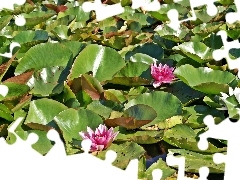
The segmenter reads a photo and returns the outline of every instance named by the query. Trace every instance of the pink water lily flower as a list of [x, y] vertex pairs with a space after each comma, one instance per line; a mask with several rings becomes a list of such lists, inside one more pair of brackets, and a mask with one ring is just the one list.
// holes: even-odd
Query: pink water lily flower
[[171, 83], [175, 77], [173, 73], [174, 68], [170, 67], [169, 66], [165, 64], [164, 66], [160, 63], [158, 67], [156, 63], [155, 63], [151, 65], [151, 74], [154, 80], [153, 85], [156, 89], [158, 87], [163, 83]]
[[92, 152], [96, 151], [100, 151], [105, 149], [109, 147], [116, 137], [119, 132], [114, 132], [112, 126], [109, 130], [105, 125], [100, 124], [98, 128], [96, 128], [95, 132], [89, 127], [87, 127], [87, 132], [79, 132], [80, 136], [84, 139], [88, 139], [91, 140], [92, 143], [90, 151]]

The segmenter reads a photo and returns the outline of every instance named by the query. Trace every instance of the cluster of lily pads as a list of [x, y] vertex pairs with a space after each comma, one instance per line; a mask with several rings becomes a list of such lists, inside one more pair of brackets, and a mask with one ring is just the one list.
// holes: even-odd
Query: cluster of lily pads
[[[29, 133], [34, 132], [39, 136], [39, 141], [32, 147], [37, 151], [45, 156], [54, 144], [46, 137], [47, 130], [55, 128], [61, 136], [68, 154], [82, 153], [80, 142], [86, 137], [92, 140], [92, 153], [98, 157], [104, 159], [106, 151], [110, 149], [116, 151], [118, 155], [114, 165], [122, 169], [126, 168], [131, 159], [139, 158], [139, 179], [151, 179], [151, 172], [156, 168], [163, 169], [163, 179], [176, 174], [176, 167], [169, 167], [161, 158], [146, 169], [146, 159], [166, 153], [170, 150], [180, 156], [186, 156], [186, 172], [197, 173], [201, 166], [208, 166], [211, 173], [223, 173], [225, 164], [213, 164], [212, 154], [227, 151], [227, 142], [220, 140], [209, 139], [209, 147], [205, 152], [198, 149], [198, 135], [207, 130], [203, 120], [206, 115], [213, 115], [216, 124], [229, 117], [234, 121], [239, 119], [240, 96], [237, 70], [229, 70], [226, 60], [215, 61], [212, 56], [213, 51], [219, 49], [223, 46], [221, 37], [216, 35], [219, 30], [226, 30], [229, 41], [238, 39], [240, 35], [239, 21], [233, 24], [226, 23], [225, 18], [226, 13], [233, 12], [237, 10], [232, 0], [215, 2], [219, 13], [213, 17], [208, 16], [205, 6], [196, 8], [194, 12], [197, 16], [197, 20], [183, 23], [178, 31], [173, 30], [167, 25], [169, 20], [166, 13], [171, 9], [177, 9], [181, 19], [192, 15], [189, 5], [189, 1], [185, 0], [174, 3], [172, 0], [162, 0], [160, 11], [150, 12], [131, 8], [131, 0], [122, 0], [121, 3], [125, 10], [122, 14], [114, 16], [98, 22], [94, 11], [90, 12], [84, 12], [81, 6], [84, 1], [78, 0], [77, 7], [75, 1], [59, 0], [57, 5], [53, 0], [47, 2], [39, 0], [28, 0], [24, 5], [15, 7], [13, 11], [7, 9], [0, 11], [0, 54], [8, 52], [12, 42], [18, 42], [21, 47], [14, 48], [12, 59], [0, 55], [0, 84], [8, 87], [8, 94], [4, 96], [0, 95], [0, 135], [6, 138], [9, 143], [14, 143], [15, 136], [7, 131], [8, 126], [19, 117], [24, 117], [23, 121], [16, 131], [21, 138], [26, 139]], [[14, 22], [14, 18], [18, 15], [25, 16], [26, 24], [19, 27]], [[240, 53], [239, 49], [230, 49], [229, 54], [233, 59], [239, 58]], [[103, 3], [112, 4], [121, 2], [118, 0], [108, 0]]]

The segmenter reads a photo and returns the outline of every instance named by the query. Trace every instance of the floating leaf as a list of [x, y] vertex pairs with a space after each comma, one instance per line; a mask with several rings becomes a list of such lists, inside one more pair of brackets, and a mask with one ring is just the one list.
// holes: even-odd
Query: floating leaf
[[39, 24], [49, 19], [50, 18], [56, 14], [52, 12], [41, 12], [37, 11], [39, 12], [32, 12], [28, 14], [24, 14], [24, 18], [26, 19], [26, 24], [24, 25], [30, 26], [34, 26]]
[[151, 107], [147, 105], [142, 104], [139, 104], [131, 106], [129, 108], [124, 111], [124, 116], [127, 117], [133, 117], [137, 120], [152, 120], [156, 118], [157, 116], [157, 114], [155, 110]]
[[92, 99], [95, 100], [99, 100], [100, 98], [100, 96], [103, 91], [103, 89], [101, 85], [96, 79], [91, 76], [87, 75], [82, 75], [81, 78], [82, 90], [83, 90], [88, 94], [89, 94]]
[[160, 25], [155, 28], [156, 33], [157, 32], [159, 36], [165, 39], [175, 42], [182, 42], [186, 41], [184, 39], [188, 33], [189, 31], [186, 27], [182, 26], [181, 29], [180, 29], [177, 31], [174, 30], [168, 26], [164, 24]]
[[209, 61], [213, 59], [212, 54], [212, 52], [213, 50], [206, 46], [204, 43], [200, 42], [187, 42], [180, 44], [180, 45], [173, 48], [175, 51], [181, 54], [185, 55], [190, 58], [200, 63], [205, 63], [203, 62]]
[[67, 109], [67, 107], [60, 103], [51, 99], [44, 98], [42, 99], [35, 100], [30, 103], [29, 111], [25, 121], [25, 124], [32, 123], [36, 123], [44, 125], [46, 125], [53, 120], [53, 118], [61, 112]]
[[0, 18], [0, 30], [2, 30], [10, 21], [13, 17], [14, 16], [8, 15], [6, 16], [4, 16]]
[[89, 105], [88, 103], [87, 108], [88, 109], [92, 111], [105, 118], [109, 118], [110, 115], [113, 110], [112, 108], [105, 106], [102, 102], [98, 100], [96, 100], [92, 101]]
[[205, 95], [204, 94], [200, 92], [193, 89], [181, 81], [178, 81], [171, 84], [167, 87], [163, 89], [163, 90], [172, 94], [176, 96], [183, 104], [187, 105], [189, 103], [193, 102], [193, 101], [201, 98]]
[[230, 83], [234, 81], [235, 77], [233, 74], [225, 71], [225, 72], [218, 70], [213, 70], [209, 68], [205, 67], [195, 68], [192, 66], [187, 64], [181, 66], [174, 71], [174, 74], [179, 78], [185, 83], [194, 89], [195, 89], [204, 93], [211, 94], [218, 94], [221, 92], [228, 92], [229, 86]]
[[72, 142], [73, 137], [75, 139], [81, 140], [81, 138], [79, 134], [80, 131], [84, 131], [88, 130], [86, 128], [87, 126], [93, 129], [97, 128], [99, 124], [102, 124], [102, 120], [100, 116], [99, 116], [95, 113], [89, 110], [85, 109], [76, 110], [74, 109], [69, 108], [61, 112], [54, 117], [54, 121], [56, 122], [60, 129], [66, 142]]
[[21, 45], [29, 42], [38, 41], [46, 41], [48, 38], [48, 33], [46, 31], [42, 30], [30, 31], [30, 30], [28, 31], [21, 31], [16, 34], [13, 39], [14, 41], [19, 43]]
[[1, 81], [7, 71], [11, 65], [14, 58], [15, 57], [12, 58], [8, 61], [7, 62], [0, 65], [0, 79]]
[[139, 53], [148, 55], [149, 56], [156, 59], [161, 59], [163, 57], [164, 51], [162, 47], [157, 45], [158, 44], [151, 43], [147, 43], [145, 44], [136, 46], [132, 51], [128, 51], [125, 56], [125, 60], [126, 58], [127, 60], [131, 58], [131, 56], [132, 56]]
[[183, 109], [189, 112], [189, 117], [188, 115], [187, 119], [184, 124], [188, 125], [192, 128], [199, 128], [204, 127], [206, 126], [203, 121], [204, 119], [207, 115], [211, 115], [215, 118], [216, 122], [217, 123], [221, 122], [224, 118], [224, 113], [218, 110], [211, 108], [207, 106], [201, 105], [193, 105], [195, 106], [188, 107], [184, 107]]
[[22, 74], [9, 78], [8, 79], [4, 81], [4, 83], [9, 82], [21, 84], [26, 84], [29, 80], [33, 74], [33, 71], [29, 71], [27, 72], [26, 72]]
[[173, 116], [173, 117], [166, 119], [166, 120], [155, 125], [155, 127], [158, 127], [160, 129], [168, 129], [173, 127], [178, 124], [182, 124], [183, 122], [184, 117], [182, 116]]
[[0, 103], [0, 118], [2, 118], [9, 121], [13, 121], [14, 120], [11, 114], [13, 113], [8, 109], [9, 108], [4, 105], [5, 104]]
[[45, 44], [40, 44], [33, 47], [28, 51], [27, 51], [22, 59], [16, 68], [15, 72], [16, 74], [20, 74], [26, 71], [27, 70], [32, 69], [39, 70], [43, 68], [61, 66], [65, 67], [68, 63], [72, 55], [71, 51], [65, 46], [61, 44], [57, 43], [43, 43]]
[[176, 115], [181, 115], [182, 111], [182, 105], [179, 99], [169, 93], [158, 91], [154, 91], [150, 93], [144, 93], [138, 96], [130, 101], [125, 105], [125, 109], [127, 109], [132, 106], [139, 104], [142, 104], [147, 105], [153, 108], [157, 113], [157, 117], [149, 124], [147, 125], [153, 125], [163, 121], [166, 120], [166, 119]]
[[110, 100], [114, 102], [121, 103], [125, 102], [127, 99], [124, 95], [122, 91], [113, 89], [107, 89], [109, 90], [105, 90], [104, 93], [104, 98], [108, 100]]
[[120, 117], [118, 118], [111, 119], [107, 119], [103, 122], [108, 126], [113, 127], [119, 126], [124, 127], [128, 129], [135, 129], [143, 126], [151, 122], [151, 120], [135, 120], [134, 117]]
[[117, 84], [127, 86], [137, 86], [148, 85], [152, 82], [151, 81], [140, 77], [115, 77], [111, 80], [106, 82], [108, 83]]
[[119, 133], [115, 140], [119, 142], [126, 141], [131, 141], [135, 142], [139, 144], [153, 144], [158, 142], [162, 140], [164, 132], [163, 131], [147, 130], [137, 130], [139, 131], [133, 130], [128, 130], [124, 128], [118, 127], [117, 127], [113, 130], [118, 131], [119, 131]]
[[86, 48], [82, 50], [74, 62], [71, 74], [71, 78], [69, 79], [73, 79], [78, 77], [81, 75], [90, 71], [92, 72], [93, 77], [100, 81], [110, 80], [113, 78], [114, 74], [118, 72], [125, 64], [118, 52], [113, 49], [94, 44], [90, 44]]
[[115, 77], [137, 77], [139, 76], [150, 67], [149, 65], [144, 63], [138, 62], [128, 62], [124, 68], [122, 69], [121, 70]]
[[28, 86], [24, 84], [20, 84], [11, 82], [6, 82], [2, 84], [7, 86], [9, 90], [7, 95], [6, 95], [4, 99], [5, 101], [7, 100], [11, 100], [20, 98], [26, 94], [27, 92], [28, 94], [29, 88]]

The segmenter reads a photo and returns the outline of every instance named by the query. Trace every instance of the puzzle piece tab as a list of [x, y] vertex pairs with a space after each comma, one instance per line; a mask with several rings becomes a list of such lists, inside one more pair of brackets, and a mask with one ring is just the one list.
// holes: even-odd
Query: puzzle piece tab
[[19, 15], [15, 16], [15, 24], [18, 26], [24, 26], [26, 24], [26, 20], [22, 15]]
[[152, 174], [153, 180], [160, 180], [162, 177], [162, 173], [163, 175], [162, 170], [158, 169], [154, 169], [152, 172]]
[[[168, 26], [177, 31], [180, 27], [180, 23], [188, 21], [193, 20], [193, 21], [197, 19], [194, 9], [194, 8], [199, 7], [205, 5], [207, 6], [207, 12], [209, 16], [215, 16], [217, 14], [218, 10], [216, 6], [213, 4], [218, 0], [189, 0], [191, 8], [192, 16], [188, 18], [183, 20], [179, 20], [179, 14], [177, 10], [176, 9], [172, 9], [168, 11], [167, 15], [170, 21], [170, 24], [169, 22]], [[174, 0], [175, 3], [182, 1], [183, 0]]]
[[160, 4], [158, 0], [153, 0], [151, 3], [151, 0], [132, 0], [132, 9], [136, 9], [141, 7], [143, 10], [148, 11], [158, 11], [160, 8]]
[[[177, 180], [193, 180], [193, 178], [185, 177], [185, 157], [175, 157], [170, 151], [169, 153], [166, 160], [167, 164], [171, 166], [176, 166], [177, 164], [178, 168], [178, 173], [177, 173], [178, 175]], [[201, 176], [197, 179], [202, 180], [207, 180], [207, 178], [209, 174], [209, 168], [205, 167], [201, 167], [199, 170], [199, 175]]]
[[[116, 152], [112, 151], [106, 151], [105, 160], [102, 160], [89, 153], [91, 142], [90, 140], [83, 140], [81, 145], [85, 153], [75, 154], [67, 156], [65, 150], [64, 145], [57, 131], [53, 129], [48, 131], [47, 136], [49, 139], [55, 142], [53, 147], [46, 156], [43, 156], [32, 148], [31, 145], [37, 142], [38, 137], [35, 133], [30, 133], [26, 141], [25, 141], [18, 137], [15, 131], [16, 129], [23, 120], [23, 118], [18, 118], [9, 126], [9, 132], [14, 134], [16, 137], [16, 142], [11, 145], [7, 144], [4, 138], [0, 138], [0, 159], [5, 163], [0, 163], [1, 178], [10, 180], [14, 180], [24, 178], [26, 180], [32, 180], [34, 174], [34, 180], [51, 179], [83, 179], [96, 180], [94, 179], [103, 180], [123, 180], [121, 179], [130, 180], [138, 180], [138, 159], [131, 160], [125, 171], [112, 165], [117, 156]], [[26, 176], [26, 171], [30, 174]], [[44, 170], [42, 173], [43, 167], [44, 165]], [[80, 172], [78, 173], [73, 173], [71, 172]], [[155, 175], [159, 177], [159, 174]]]
[[238, 69], [238, 76], [240, 79], [240, 58], [235, 59], [231, 59], [229, 56], [229, 53], [230, 49], [236, 48], [236, 49], [240, 48], [240, 43], [236, 40], [229, 42], [227, 40], [227, 32], [223, 30], [220, 31], [216, 34], [220, 36], [221, 36], [223, 44], [224, 45], [222, 49], [214, 50], [212, 55], [215, 60], [218, 61], [224, 58], [226, 59], [228, 64], [228, 68], [231, 70], [236, 69]]
[[236, 5], [237, 12], [231, 12], [227, 13], [225, 19], [226, 17], [226, 22], [229, 22], [227, 23], [232, 24], [236, 22], [236, 21], [240, 21], [240, 1], [238, 0], [234, 0], [234, 4]]
[[14, 10], [14, 4], [21, 5], [22, 5], [27, 1], [25, 0], [11, 0], [7, 1], [1, 1], [0, 6], [0, 11], [4, 9], [7, 9]]
[[119, 3], [111, 5], [102, 4], [101, 0], [96, 0], [92, 3], [93, 2], [84, 2], [82, 5], [82, 7], [85, 12], [89, 12], [93, 10], [95, 10], [96, 14], [96, 19], [97, 21], [101, 21], [107, 18], [120, 14], [124, 12], [124, 8], [121, 5], [121, 3]]
[[[225, 162], [225, 169], [224, 180], [228, 180], [233, 179], [238, 176], [240, 157], [239, 155], [240, 149], [240, 142], [235, 138], [239, 136], [240, 122], [240, 121], [234, 122], [234, 123], [229, 120], [229, 118], [227, 118], [220, 123], [216, 125], [214, 122], [214, 118], [210, 115], [209, 115], [204, 118], [204, 123], [207, 125], [209, 129], [205, 132], [200, 135], [200, 140], [198, 145], [200, 150], [204, 150], [208, 148], [207, 138], [213, 138], [218, 139], [227, 140], [227, 144], [228, 146], [226, 155], [219, 153], [214, 154], [213, 159], [215, 163], [220, 163]], [[226, 130], [230, 130], [228, 131], [226, 133]]]
[[0, 56], [2, 56], [8, 58], [12, 58], [13, 54], [11, 53], [13, 53], [13, 49], [16, 47], [20, 47], [20, 44], [16, 42], [12, 42], [10, 45], [10, 52], [8, 53], [1, 54], [0, 52]]
[[5, 85], [0, 85], [0, 95], [4, 97], [7, 95], [9, 90], [7, 86]]

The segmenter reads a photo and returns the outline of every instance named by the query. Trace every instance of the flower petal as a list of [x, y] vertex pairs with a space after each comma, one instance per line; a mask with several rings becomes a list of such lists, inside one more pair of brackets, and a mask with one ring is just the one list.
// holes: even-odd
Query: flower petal
[[90, 139], [91, 141], [92, 142], [90, 151], [99, 151], [105, 149], [110, 146], [113, 141], [116, 137], [119, 132], [114, 132], [114, 130], [112, 127], [109, 129], [104, 125], [100, 124], [96, 130], [94, 131], [89, 127], [87, 127], [87, 132], [79, 132], [79, 135], [84, 139]]
[[153, 84], [154, 88], [156, 88], [160, 86], [161, 86], [162, 83], [160, 82], [155, 81]]

